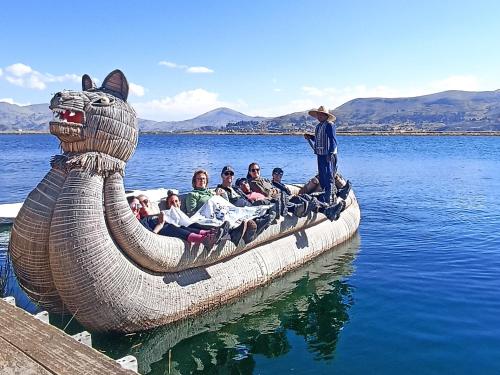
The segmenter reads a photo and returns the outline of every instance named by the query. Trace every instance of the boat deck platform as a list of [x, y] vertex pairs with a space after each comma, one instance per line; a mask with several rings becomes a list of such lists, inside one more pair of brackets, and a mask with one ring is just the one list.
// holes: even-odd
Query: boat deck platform
[[118, 363], [96, 350], [79, 342], [59, 329], [41, 321], [25, 311], [10, 304], [0, 298], [0, 374], [21, 374], [25, 375], [38, 374], [72, 374], [134, 374], [135, 372], [123, 369]]

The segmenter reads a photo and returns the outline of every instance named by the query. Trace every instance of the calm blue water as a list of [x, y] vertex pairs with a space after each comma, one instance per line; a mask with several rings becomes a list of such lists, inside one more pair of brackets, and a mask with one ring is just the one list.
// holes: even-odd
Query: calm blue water
[[[142, 373], [167, 374], [170, 354], [172, 373], [236, 373], [275, 374], [279, 373], [342, 374], [382, 373], [387, 374], [499, 374], [500, 367], [500, 137], [340, 137], [340, 169], [352, 181], [361, 206], [362, 220], [359, 232], [351, 241], [300, 270], [222, 309], [182, 324], [132, 336], [96, 336], [93, 342], [110, 356], [137, 355]], [[188, 191], [193, 170], [200, 167], [208, 168], [214, 184], [223, 165], [230, 161], [240, 176], [251, 161], [258, 161], [267, 177], [274, 166], [283, 167], [286, 181], [305, 181], [315, 173], [315, 161], [306, 142], [300, 137], [278, 136], [151, 136], [141, 136], [139, 146], [126, 171], [126, 188], [176, 187]], [[21, 201], [48, 171], [50, 156], [58, 152], [58, 142], [53, 136], [0, 136], [0, 203]], [[0, 229], [0, 257], [4, 256], [9, 228]], [[80, 328], [70, 324], [69, 330]]]

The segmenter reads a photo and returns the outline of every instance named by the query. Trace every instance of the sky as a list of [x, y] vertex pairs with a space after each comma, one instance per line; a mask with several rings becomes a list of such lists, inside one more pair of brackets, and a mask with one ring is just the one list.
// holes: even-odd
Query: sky
[[81, 90], [81, 76], [87, 72], [99, 84], [109, 72], [117, 68], [123, 71], [130, 84], [129, 101], [141, 118], [167, 121], [189, 119], [219, 107], [227, 107], [252, 116], [277, 116], [322, 106], [332, 109], [356, 97], [403, 97], [423, 95], [451, 89], [477, 91], [500, 89], [500, 1], [482, 1], [331, 0], [174, 1], [66, 1], [2, 1], [0, 29], [0, 100], [19, 105], [48, 103], [53, 94], [64, 89]]

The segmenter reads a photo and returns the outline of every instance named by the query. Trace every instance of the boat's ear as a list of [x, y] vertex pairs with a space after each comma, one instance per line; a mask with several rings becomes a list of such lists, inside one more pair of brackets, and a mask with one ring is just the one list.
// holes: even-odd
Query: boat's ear
[[96, 87], [95, 83], [92, 80], [89, 75], [85, 74], [82, 77], [82, 90], [85, 91], [92, 89], [95, 89]]
[[129, 89], [129, 85], [127, 80], [121, 70], [116, 69], [107, 75], [103, 82], [102, 88], [110, 92], [114, 95], [120, 98], [124, 101], [126, 101], [128, 96]]

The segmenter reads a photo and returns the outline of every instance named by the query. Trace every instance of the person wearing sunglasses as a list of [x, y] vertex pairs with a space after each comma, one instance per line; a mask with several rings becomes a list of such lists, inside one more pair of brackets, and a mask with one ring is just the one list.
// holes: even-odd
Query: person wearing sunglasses
[[281, 191], [291, 196], [291, 192], [287, 186], [281, 182], [283, 174], [284, 173], [282, 169], [278, 167], [277, 167], [273, 169], [272, 174], [272, 179], [271, 181], [272, 185]]
[[307, 216], [309, 212], [308, 209], [308, 202], [304, 200], [297, 202], [290, 201], [290, 195], [274, 186], [272, 182], [265, 178], [261, 177], [260, 172], [260, 167], [255, 161], [249, 165], [248, 170], [247, 178], [251, 191], [262, 194], [267, 198], [277, 202], [278, 209], [280, 215], [284, 215], [287, 212], [291, 213], [298, 217]]
[[262, 177], [260, 171], [261, 170], [259, 164], [253, 161], [248, 167], [247, 179], [249, 184], [252, 191], [262, 194], [267, 198], [272, 199], [280, 199], [280, 191], [273, 186], [271, 182], [267, 179]]
[[228, 201], [238, 207], [242, 207], [251, 205], [244, 199], [242, 197], [232, 186], [235, 172], [231, 165], [227, 165], [222, 168], [221, 175], [221, 183], [217, 185], [217, 189], [222, 189], [226, 194]]

